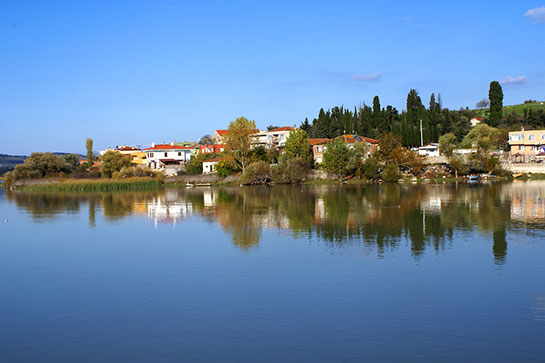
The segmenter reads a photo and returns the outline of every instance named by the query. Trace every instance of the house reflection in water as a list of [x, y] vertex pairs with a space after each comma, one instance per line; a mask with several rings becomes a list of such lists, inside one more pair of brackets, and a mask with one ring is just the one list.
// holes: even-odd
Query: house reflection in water
[[158, 223], [172, 223], [175, 228], [176, 223], [190, 216], [193, 212], [193, 208], [192, 204], [181, 199], [179, 197], [177, 193], [170, 193], [168, 191], [163, 194], [159, 194], [151, 200], [147, 202], [147, 216], [154, 221], [154, 225], [157, 227]]

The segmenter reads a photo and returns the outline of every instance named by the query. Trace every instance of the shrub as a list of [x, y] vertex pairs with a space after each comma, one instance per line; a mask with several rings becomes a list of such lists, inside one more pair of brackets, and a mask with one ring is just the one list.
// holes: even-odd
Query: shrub
[[308, 174], [309, 168], [308, 161], [300, 157], [294, 157], [292, 158], [281, 158], [279, 164], [271, 168], [271, 178], [273, 182], [278, 183], [287, 184], [296, 183], [300, 182], [304, 180]]
[[216, 163], [215, 169], [216, 175], [217, 175], [222, 178], [224, 178], [234, 173], [235, 169], [232, 164], [225, 160], [220, 160], [217, 165]]
[[119, 171], [112, 173], [112, 177], [117, 179], [137, 177], [150, 177], [154, 178], [159, 176], [160, 172], [157, 172], [146, 167], [124, 166]]
[[270, 164], [264, 161], [257, 161], [247, 166], [241, 178], [241, 184], [262, 184], [267, 183], [270, 179]]
[[113, 174], [119, 171], [125, 167], [129, 167], [131, 162], [130, 157], [122, 155], [119, 151], [106, 151], [101, 157], [102, 162], [100, 166], [100, 170], [103, 178], [112, 178]]
[[363, 164], [363, 169], [364, 175], [367, 179], [372, 180], [378, 179], [379, 177], [379, 172], [380, 166], [378, 160], [374, 157], [373, 156], [366, 159]]
[[382, 179], [383, 180], [387, 182], [394, 182], [398, 180], [401, 176], [398, 165], [394, 164], [388, 164], [381, 173], [380, 175]]

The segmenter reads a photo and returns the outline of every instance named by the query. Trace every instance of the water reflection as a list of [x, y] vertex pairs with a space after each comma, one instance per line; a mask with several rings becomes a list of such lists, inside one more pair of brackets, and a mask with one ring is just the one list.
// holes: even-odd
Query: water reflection
[[508, 247], [507, 232], [518, 227], [542, 229], [545, 225], [545, 182], [531, 181], [500, 184], [475, 185], [459, 184], [418, 185], [320, 186], [286, 186], [242, 188], [168, 189], [157, 192], [86, 194], [46, 194], [6, 193], [6, 198], [28, 212], [35, 221], [48, 221], [64, 213], [80, 213], [88, 207], [89, 226], [95, 229], [97, 212], [106, 220], [113, 221], [136, 215], [146, 216], [157, 226], [166, 223], [176, 225], [191, 216], [197, 216], [218, 224], [230, 235], [234, 244], [243, 250], [258, 247], [263, 228], [286, 230], [297, 237], [317, 238], [335, 247], [356, 243], [361, 243], [376, 250], [380, 257], [386, 252], [398, 249], [400, 244], [409, 241], [412, 256], [417, 259], [428, 249], [440, 252], [452, 241], [454, 233], [467, 233], [475, 231], [491, 237], [493, 261], [500, 266], [506, 262]]

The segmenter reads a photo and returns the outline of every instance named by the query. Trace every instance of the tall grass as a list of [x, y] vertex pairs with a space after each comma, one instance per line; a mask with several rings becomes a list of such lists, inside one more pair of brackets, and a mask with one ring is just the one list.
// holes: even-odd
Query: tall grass
[[155, 190], [160, 188], [161, 184], [157, 179], [149, 178], [131, 178], [127, 179], [73, 180], [52, 183], [26, 186], [22, 190], [32, 192], [102, 192], [125, 191]]

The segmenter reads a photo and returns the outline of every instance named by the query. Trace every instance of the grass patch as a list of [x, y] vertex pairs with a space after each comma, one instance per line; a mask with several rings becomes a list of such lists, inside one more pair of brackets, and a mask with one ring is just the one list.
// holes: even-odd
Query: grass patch
[[[524, 109], [531, 109], [535, 111], [540, 109], [545, 110], [545, 102], [541, 101], [539, 102], [515, 105], [503, 106], [503, 112], [505, 117], [513, 111], [520, 115], [524, 115]], [[476, 117], [484, 117], [488, 116], [489, 112], [489, 108], [474, 110]]]
[[132, 178], [130, 179], [123, 179], [79, 180], [68, 180], [56, 183], [42, 184], [22, 187], [24, 191], [35, 192], [104, 192], [127, 191], [132, 191], [155, 190], [160, 188], [161, 184], [157, 179], [149, 178]]

